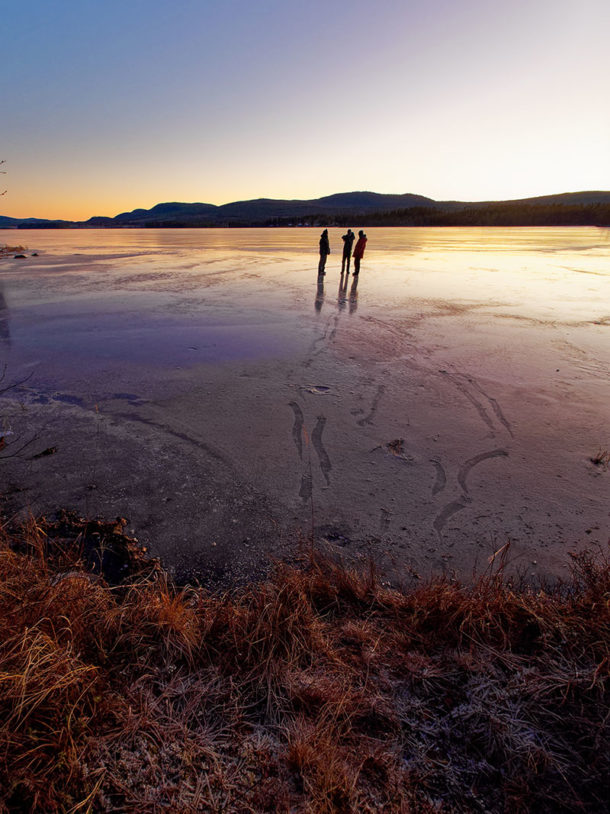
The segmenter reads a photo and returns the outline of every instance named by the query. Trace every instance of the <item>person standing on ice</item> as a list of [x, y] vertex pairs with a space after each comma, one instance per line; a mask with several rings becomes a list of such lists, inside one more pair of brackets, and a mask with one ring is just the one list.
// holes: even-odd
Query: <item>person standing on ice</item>
[[329, 242], [328, 231], [326, 228], [322, 233], [320, 238], [319, 245], [320, 259], [319, 263], [318, 272], [320, 275], [325, 274], [325, 266], [327, 257], [330, 253], [330, 247]]
[[349, 275], [349, 270], [352, 248], [355, 238], [355, 234], [348, 227], [347, 233], [341, 237], [344, 243], [342, 261], [341, 275], [346, 271]]
[[363, 230], [359, 230], [359, 238], [356, 244], [353, 255], [354, 259], [354, 270], [353, 274], [358, 276], [360, 269], [360, 263], [363, 256], [367, 241], [367, 238]]

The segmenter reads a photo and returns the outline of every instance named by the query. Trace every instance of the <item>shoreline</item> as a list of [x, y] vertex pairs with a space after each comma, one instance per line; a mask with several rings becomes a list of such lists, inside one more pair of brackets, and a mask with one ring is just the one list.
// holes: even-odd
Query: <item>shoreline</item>
[[19, 232], [40, 231], [48, 232], [83, 231], [92, 231], [167, 230], [225, 230], [242, 229], [255, 230], [259, 229], [268, 230], [282, 229], [291, 230], [330, 228], [344, 229], [357, 223], [359, 227], [415, 230], [425, 228], [448, 230], [464, 230], [474, 228], [492, 231], [499, 228], [517, 231], [521, 229], [577, 229], [588, 228], [606, 230], [610, 229], [610, 214], [608, 223], [604, 222], [508, 223], [459, 223], [445, 224], [420, 222], [406, 223], [384, 223], [369, 221], [364, 218], [347, 218], [344, 222], [324, 221], [314, 224], [273, 224], [255, 223], [215, 224], [194, 226], [190, 225], [162, 226], [156, 223], [149, 226], [134, 225], [126, 226], [89, 226], [47, 227], [40, 226], [26, 227], [0, 227], [0, 232]]

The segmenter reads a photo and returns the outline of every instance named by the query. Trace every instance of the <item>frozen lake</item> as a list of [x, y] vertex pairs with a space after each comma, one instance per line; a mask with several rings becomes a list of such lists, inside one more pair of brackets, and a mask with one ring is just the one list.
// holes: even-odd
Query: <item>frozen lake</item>
[[[2, 466], [10, 510], [50, 511], [60, 505], [93, 515], [129, 517], [132, 531], [174, 570], [233, 580], [256, 574], [269, 558], [291, 556], [298, 537], [315, 539], [350, 559], [374, 555], [393, 580], [441, 570], [469, 572], [510, 539], [514, 565], [528, 573], [561, 573], [569, 551], [586, 544], [606, 544], [610, 534], [609, 471], [589, 460], [610, 448], [610, 236], [607, 230], [585, 228], [469, 229], [367, 229], [369, 241], [359, 278], [340, 276], [342, 230], [330, 229], [331, 252], [325, 277], [317, 278], [319, 229], [4, 231], [1, 242], [26, 244], [27, 259], [0, 259], [0, 338], [5, 375], [2, 409], [6, 447]], [[35, 457], [53, 446], [54, 455]]]

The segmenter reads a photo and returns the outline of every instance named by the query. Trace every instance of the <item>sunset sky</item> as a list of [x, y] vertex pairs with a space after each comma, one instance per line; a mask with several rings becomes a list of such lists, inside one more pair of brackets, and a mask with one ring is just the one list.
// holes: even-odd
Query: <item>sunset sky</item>
[[0, 156], [6, 175], [0, 177], [0, 215], [84, 219], [172, 201], [226, 202], [258, 197], [311, 198], [342, 191], [411, 192], [439, 199], [494, 200], [590, 189], [610, 191], [610, 1], [601, 0], [257, 0], [0, 0], [0, 23], [2, 27]]

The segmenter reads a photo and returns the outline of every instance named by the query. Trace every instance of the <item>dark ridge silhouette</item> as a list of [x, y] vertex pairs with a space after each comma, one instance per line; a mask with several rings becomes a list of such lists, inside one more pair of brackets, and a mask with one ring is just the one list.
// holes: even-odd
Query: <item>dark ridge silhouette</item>
[[148, 209], [140, 208], [111, 217], [96, 216], [81, 222], [32, 218], [15, 218], [0, 216], [0, 228], [164, 228], [278, 226], [343, 226], [356, 224], [364, 226], [520, 226], [584, 225], [610, 226], [610, 191], [585, 191], [505, 201], [462, 202], [458, 201], [438, 201], [416, 194], [382, 194], [366, 191], [335, 194], [312, 200], [280, 200], [264, 198], [229, 203], [218, 206], [206, 203], [163, 202]]

